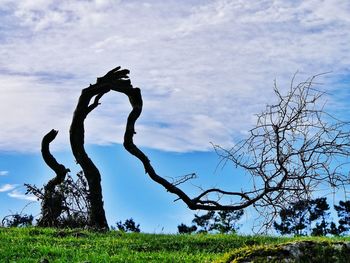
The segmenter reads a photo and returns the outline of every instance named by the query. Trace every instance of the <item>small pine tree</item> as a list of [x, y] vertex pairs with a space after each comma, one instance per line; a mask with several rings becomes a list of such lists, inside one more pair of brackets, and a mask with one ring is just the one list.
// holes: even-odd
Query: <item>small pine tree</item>
[[237, 224], [238, 220], [243, 216], [243, 210], [239, 210], [235, 211], [219, 211], [214, 218], [214, 224], [211, 228], [214, 230], [216, 230], [220, 233], [236, 233], [239, 228]]
[[213, 230], [213, 223], [214, 219], [215, 211], [209, 211], [209, 212], [201, 216], [197, 215], [195, 215], [195, 218], [191, 221], [199, 227], [199, 233], [206, 233], [212, 230]]
[[346, 201], [340, 201], [338, 207], [336, 204], [334, 207], [337, 212], [339, 219], [338, 233], [341, 234], [345, 234], [349, 232], [350, 230], [350, 200]]
[[188, 226], [182, 223], [179, 225], [178, 226], [178, 233], [183, 234], [190, 234], [194, 233], [197, 229], [198, 228], [194, 225], [190, 226]]
[[306, 230], [309, 224], [308, 211], [309, 205], [309, 201], [305, 200], [301, 200], [291, 204], [291, 206], [281, 210], [279, 213], [281, 223], [274, 222], [274, 227], [281, 235], [292, 234], [298, 236], [305, 235], [307, 234]]
[[133, 232], [137, 233], [141, 232], [139, 223], [136, 225], [135, 221], [132, 218], [125, 220], [123, 224], [121, 221], [118, 221], [116, 224], [118, 230], [125, 232]]
[[182, 223], [183, 224], [178, 225], [178, 232], [181, 234], [190, 234], [197, 231], [197, 233], [207, 233], [211, 232], [228, 233], [236, 233], [239, 228], [237, 223], [242, 216], [243, 216], [244, 212], [243, 210], [238, 210], [236, 211], [220, 211], [216, 212], [214, 211], [210, 211], [203, 215], [199, 216], [200, 215], [195, 215], [191, 226], [188, 226]]
[[310, 222], [316, 221], [316, 223], [315, 227], [313, 227], [311, 231], [311, 235], [316, 236], [325, 236], [332, 231], [330, 229], [331, 222], [330, 224], [327, 220], [329, 217], [330, 213], [328, 212], [330, 208], [325, 197], [323, 198], [318, 198], [310, 201], [309, 206], [310, 216], [309, 218]]
[[[324, 196], [324, 198], [317, 198], [313, 200], [302, 200], [292, 204], [292, 205], [285, 209], [282, 209], [279, 214], [281, 223], [274, 222], [274, 227], [279, 233], [283, 235], [287, 234], [300, 235], [308, 235], [311, 229], [311, 235], [316, 236], [325, 236], [329, 234], [334, 235], [339, 235], [341, 232], [341, 222], [338, 228], [334, 222], [329, 222], [330, 211], [330, 207], [327, 202], [327, 200]], [[341, 218], [344, 214], [344, 202], [342, 202], [342, 205], [335, 209], [339, 210], [338, 214]], [[350, 218], [350, 214], [349, 217], [340, 220], [342, 223], [350, 221], [345, 221]]]
[[333, 222], [330, 223], [329, 234], [336, 236], [339, 236], [340, 234], [339, 227], [338, 229], [337, 225]]

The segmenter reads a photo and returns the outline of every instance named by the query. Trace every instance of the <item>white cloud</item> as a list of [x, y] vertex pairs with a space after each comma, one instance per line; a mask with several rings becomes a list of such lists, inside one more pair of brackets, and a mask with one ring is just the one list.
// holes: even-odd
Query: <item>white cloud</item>
[[[25, 76], [9, 76], [0, 74], [0, 82], [6, 83], [6, 86], [1, 86], [2, 95], [0, 98], [0, 112], [6, 113], [0, 120], [2, 128], [0, 131], [0, 148], [12, 151], [20, 151], [24, 152], [32, 149], [36, 149], [40, 146], [41, 138], [49, 131], [53, 128], [60, 130], [65, 130], [69, 125], [74, 104], [70, 99], [79, 95], [65, 88], [60, 88], [56, 85], [44, 85], [37, 77]], [[60, 133], [57, 139], [58, 144], [64, 137], [67, 141], [67, 135]], [[66, 97], [62, 101], [62, 92]]]
[[[134, 85], [142, 88], [144, 99], [144, 110], [137, 126], [138, 133], [135, 138], [141, 145], [165, 150], [186, 151], [208, 149], [210, 141], [221, 144], [232, 144], [234, 138], [253, 124], [253, 114], [259, 112], [270, 99], [274, 78], [282, 85], [288, 85], [292, 75], [297, 70], [301, 71], [300, 80], [309, 75], [330, 71], [335, 73], [322, 81], [326, 83], [337, 83], [339, 75], [349, 75], [350, 61], [350, 18], [350, 5], [341, 0], [315, 1], [229, 1], [225, 0], [209, 1], [126, 1], [23, 1], [3, 1], [0, 8], [3, 12], [0, 21], [3, 26], [0, 39], [0, 110], [7, 113], [0, 116], [0, 150], [27, 151], [38, 150], [42, 136], [53, 128], [60, 130], [55, 147], [68, 147], [68, 131], [71, 118], [80, 90], [118, 64], [131, 70], [131, 79]], [[124, 96], [108, 94], [103, 103], [87, 120], [87, 142], [102, 144], [121, 141], [127, 112], [131, 109]]]
[[8, 192], [8, 196], [9, 196], [16, 199], [31, 201], [37, 201], [37, 198], [35, 196], [31, 195], [26, 195], [23, 193], [17, 190], [14, 190], [9, 193]]
[[4, 184], [0, 186], [0, 192], [6, 192], [10, 191], [14, 189], [19, 185], [16, 184]]
[[0, 171], [0, 176], [5, 176], [9, 174], [9, 171]]

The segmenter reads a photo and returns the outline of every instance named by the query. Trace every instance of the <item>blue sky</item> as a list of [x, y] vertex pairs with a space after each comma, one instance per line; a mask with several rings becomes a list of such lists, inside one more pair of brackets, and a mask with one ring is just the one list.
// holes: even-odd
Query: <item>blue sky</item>
[[[194, 183], [201, 185], [222, 185], [230, 189], [244, 187], [248, 182], [239, 179], [239, 173], [230, 166], [223, 170], [216, 170], [217, 158], [211, 151], [210, 141], [230, 148], [255, 122], [254, 114], [260, 112], [266, 104], [272, 102], [272, 89], [275, 78], [281, 89], [287, 88], [294, 73], [298, 71], [297, 82], [317, 73], [333, 71], [319, 79], [327, 93], [329, 109], [345, 120], [349, 109], [350, 33], [350, 3], [338, 0], [314, 1], [254, 1], [194, 0], [110, 1], [106, 0], [86, 1], [21, 0], [17, 1], [0, 0], [0, 205], [0, 216], [22, 209], [31, 197], [24, 196], [23, 183], [43, 184], [53, 175], [40, 158], [40, 142], [43, 135], [53, 128], [61, 131], [51, 147], [58, 159], [74, 171], [79, 171], [69, 150], [68, 133], [71, 117], [81, 89], [95, 82], [96, 78], [118, 65], [131, 70], [130, 77], [133, 85], [141, 88], [144, 99], [144, 111], [137, 124], [135, 142], [147, 152], [159, 174], [166, 176], [178, 176], [195, 172], [202, 178]], [[102, 105], [90, 115], [86, 123], [86, 140], [89, 152], [102, 172], [107, 216], [110, 223], [132, 217], [141, 224], [141, 228], [149, 232], [157, 231], [174, 232], [178, 223], [189, 223], [193, 213], [181, 202], [173, 202], [174, 198], [158, 185], [148, 179], [136, 159], [126, 154], [121, 147], [125, 120], [130, 109], [127, 99], [120, 94], [108, 94], [102, 101]], [[32, 204], [26, 211], [38, 211], [38, 204]], [[194, 194], [197, 189], [190, 184], [184, 187]]]

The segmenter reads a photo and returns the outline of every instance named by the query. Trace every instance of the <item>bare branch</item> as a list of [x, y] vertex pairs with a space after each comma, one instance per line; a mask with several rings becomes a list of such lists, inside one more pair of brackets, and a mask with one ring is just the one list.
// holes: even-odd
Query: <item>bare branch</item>
[[[319, 101], [325, 93], [314, 88], [316, 75], [305, 81], [295, 86], [293, 77], [291, 86], [287, 95], [282, 95], [275, 84], [274, 91], [278, 100], [277, 104], [267, 106], [265, 111], [257, 115], [257, 124], [250, 132], [250, 137], [238, 143], [234, 148], [227, 150], [215, 144], [214, 149], [224, 162], [231, 161], [238, 167], [242, 168], [253, 177], [262, 179], [255, 182], [251, 191], [246, 193], [253, 199], [259, 196], [262, 198], [255, 199], [254, 207], [266, 215], [275, 215], [279, 207], [284, 207], [294, 200], [311, 198], [312, 194], [322, 185], [328, 184], [329, 188], [336, 189], [349, 184], [349, 176], [341, 170], [349, 162], [350, 142], [349, 122], [343, 122], [324, 111], [324, 105], [318, 106]], [[272, 218], [268, 217], [267, 224], [271, 223]], [[275, 212], [267, 214], [266, 209]]]
[[49, 146], [51, 142], [55, 139], [58, 133], [59, 132], [53, 129], [43, 137], [42, 142], [41, 148], [42, 156], [45, 162], [56, 174], [54, 178], [50, 180], [44, 188], [45, 192], [53, 192], [55, 187], [63, 182], [67, 173], [71, 171], [62, 164], [59, 164], [54, 157], [50, 152]]

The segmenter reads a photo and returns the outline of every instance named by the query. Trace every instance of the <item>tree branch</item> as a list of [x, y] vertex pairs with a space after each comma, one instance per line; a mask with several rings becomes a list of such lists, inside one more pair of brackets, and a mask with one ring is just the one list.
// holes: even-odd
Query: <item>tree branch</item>
[[42, 140], [41, 148], [42, 156], [46, 164], [55, 172], [56, 176], [48, 182], [44, 188], [45, 192], [45, 193], [50, 192], [52, 193], [57, 185], [61, 184], [64, 181], [66, 174], [71, 171], [68, 169], [63, 165], [58, 163], [54, 157], [50, 152], [49, 146], [51, 142], [55, 139], [58, 133], [58, 131], [53, 129], [45, 135]]

